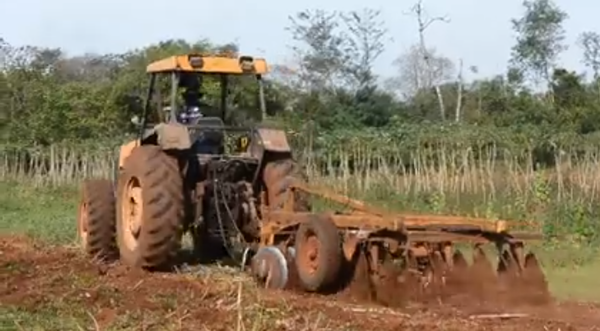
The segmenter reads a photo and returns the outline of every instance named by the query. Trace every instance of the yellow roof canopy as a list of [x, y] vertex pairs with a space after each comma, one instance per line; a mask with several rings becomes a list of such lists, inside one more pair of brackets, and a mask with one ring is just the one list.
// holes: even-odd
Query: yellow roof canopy
[[215, 56], [205, 56], [198, 54], [190, 54], [186, 55], [177, 55], [153, 62], [147, 66], [146, 73], [163, 73], [175, 71], [182, 71], [206, 73], [239, 75], [248, 74], [264, 74], [268, 72], [268, 67], [265, 59], [259, 58], [255, 58], [248, 56], [233, 57]]

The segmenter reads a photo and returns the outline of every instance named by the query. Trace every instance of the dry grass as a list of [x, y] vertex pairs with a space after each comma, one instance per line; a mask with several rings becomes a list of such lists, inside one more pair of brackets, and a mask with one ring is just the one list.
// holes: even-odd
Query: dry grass
[[[595, 207], [600, 190], [600, 152], [592, 151], [576, 155], [565, 154], [555, 157], [556, 166], [536, 171], [532, 154], [522, 153], [518, 156], [492, 151], [474, 153], [471, 149], [460, 150], [428, 149], [382, 156], [375, 155], [364, 149], [343, 150], [339, 148], [320, 155], [318, 159], [305, 152], [302, 160], [312, 181], [356, 197], [402, 208], [423, 209], [423, 206], [414, 206], [416, 199], [429, 206], [430, 211], [446, 212], [491, 217], [529, 217], [541, 214], [548, 205], [562, 204], [577, 205], [584, 209]], [[53, 186], [78, 185], [82, 179], [92, 177], [113, 178], [118, 154], [114, 148], [97, 149], [57, 145], [35, 150], [26, 149], [5, 150], [0, 156], [0, 180], [24, 182], [39, 186]], [[391, 197], [396, 201], [384, 201]], [[411, 201], [409, 205], [399, 201]], [[514, 209], [521, 209], [517, 214]]]
[[[526, 225], [545, 232], [555, 248], [567, 245], [588, 248], [600, 241], [600, 229], [597, 198], [600, 191], [600, 151], [590, 150], [584, 153], [574, 154], [563, 153], [555, 157], [555, 166], [540, 170], [533, 164], [533, 154], [524, 151], [518, 155], [491, 149], [475, 152], [469, 148], [458, 150], [439, 147], [379, 156], [367, 148], [357, 149], [333, 148], [318, 157], [304, 151], [302, 160], [312, 181], [346, 194], [397, 210], [523, 220]], [[27, 183], [35, 187], [76, 187], [84, 177], [113, 177], [117, 153], [113, 148], [99, 149], [57, 145], [42, 149], [5, 151], [0, 157], [0, 181]], [[552, 241], [552, 237], [559, 234], [566, 237]], [[572, 257], [562, 257], [567, 261]], [[586, 260], [592, 254], [586, 254]]]
[[[443, 166], [433, 164], [430, 151], [416, 152], [411, 155], [411, 168], [407, 166], [408, 161], [390, 156], [375, 162], [356, 153], [335, 151], [318, 162], [308, 159], [304, 160], [312, 180], [345, 193], [393, 208], [432, 212], [477, 215], [489, 217], [528, 218], [543, 221], [546, 234], [562, 233], [573, 236], [558, 241], [548, 240], [539, 251], [553, 292], [561, 298], [576, 298], [584, 300], [600, 300], [600, 294], [589, 290], [599, 266], [596, 235], [600, 229], [597, 219], [595, 198], [600, 184], [600, 172], [596, 155], [591, 153], [582, 157], [561, 157], [556, 167], [536, 172], [532, 164], [515, 159], [508, 161], [473, 158], [468, 152], [455, 154], [447, 153]], [[0, 232], [23, 233], [62, 245], [73, 245], [75, 238], [76, 184], [85, 177], [111, 177], [116, 154], [112, 151], [84, 151], [67, 147], [56, 146], [42, 151], [30, 158], [13, 154], [0, 155]], [[228, 314], [235, 314], [235, 325], [229, 325], [228, 329], [262, 330], [281, 322], [282, 329], [321, 330], [333, 328], [318, 313], [290, 315], [287, 304], [280, 302], [274, 307], [252, 297], [256, 291], [240, 282], [234, 282], [226, 292]], [[68, 316], [57, 317], [57, 311], [67, 315], [68, 308], [50, 306], [33, 312], [0, 307], [0, 315], [9, 316], [9, 320], [0, 320], [0, 328], [19, 330], [15, 320], [28, 330], [49, 330], [41, 323], [64, 323], [73, 320]], [[126, 330], [139, 328], [139, 320], [144, 318], [133, 310], [115, 321], [115, 329]], [[82, 324], [94, 328], [94, 323], [87, 312], [81, 312], [66, 329], [79, 329]], [[178, 323], [186, 313], [174, 309], [182, 316], [169, 315], [169, 326], [162, 329], [179, 329]], [[244, 310], [235, 310], [237, 300], [245, 301]], [[335, 167], [332, 160], [349, 160]], [[363, 160], [350, 168], [350, 159]], [[243, 284], [241, 300], [238, 295]], [[151, 317], [160, 320], [164, 315]], [[443, 159], [441, 153], [435, 159]]]
[[[474, 193], [493, 196], [505, 191], [527, 195], [540, 179], [556, 189], [556, 197], [562, 200], [585, 194], [590, 201], [595, 200], [600, 190], [600, 152], [591, 151], [583, 155], [560, 155], [555, 158], [556, 166], [535, 172], [532, 155], [513, 156], [496, 153], [480, 153], [478, 158], [470, 148], [461, 151], [440, 149], [417, 150], [407, 155], [398, 151], [398, 155], [370, 155], [367, 151], [334, 149], [318, 159], [306, 157], [301, 160], [307, 167], [310, 177], [323, 181], [341, 191], [350, 192], [354, 190], [369, 191], [384, 184], [400, 191], [416, 192]], [[4, 151], [0, 156], [0, 179], [33, 181], [37, 184], [75, 184], [88, 177], [112, 177], [117, 156], [115, 148], [94, 149], [76, 148], [60, 144], [44, 148]]]
[[23, 181], [37, 185], [66, 185], [77, 184], [81, 179], [91, 177], [112, 178], [114, 170], [114, 166], [118, 156], [116, 150], [108, 148], [104, 150], [77, 148], [59, 145], [55, 145], [45, 148], [5, 150], [0, 156], [0, 178], [7, 180]]

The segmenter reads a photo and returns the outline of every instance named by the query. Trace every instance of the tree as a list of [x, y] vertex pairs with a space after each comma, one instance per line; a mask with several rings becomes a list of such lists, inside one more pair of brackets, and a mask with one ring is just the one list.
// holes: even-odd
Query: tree
[[[459, 125], [443, 124], [457, 133], [465, 125], [467, 133], [473, 130], [474, 147], [482, 144], [481, 132], [494, 132], [501, 127], [505, 135], [489, 138], [501, 141], [509, 138], [514, 131], [526, 135], [521, 141], [542, 141], [547, 132], [553, 136], [569, 136], [599, 132], [600, 106], [600, 37], [592, 32], [583, 33], [578, 41], [583, 51], [583, 61], [597, 79], [590, 84], [571, 68], [557, 67], [559, 52], [565, 48], [561, 23], [566, 16], [549, 1], [529, 0], [524, 3], [527, 10], [521, 19], [513, 20], [515, 30], [519, 32], [510, 70], [490, 77], [481, 77], [475, 82], [463, 78], [473, 68], [459, 60], [454, 63], [425, 42], [426, 32], [437, 22], [447, 22], [446, 17], [429, 17], [423, 7], [423, 0], [412, 7], [420, 36], [415, 43], [392, 63], [398, 70], [393, 89], [403, 91], [405, 97], [401, 100], [383, 89], [373, 68], [384, 49], [387, 32], [379, 11], [371, 9], [344, 12], [319, 10], [303, 11], [291, 17], [289, 29], [294, 39], [295, 63], [271, 63], [276, 73], [265, 76], [265, 93], [267, 108], [274, 121], [286, 125], [300, 133], [294, 139], [306, 140], [317, 145], [328, 139], [363, 139], [359, 134], [371, 132], [385, 139], [382, 144], [401, 142], [412, 143], [414, 139], [391, 140], [407, 134], [412, 138], [418, 131], [435, 129], [432, 123], [450, 117], [446, 110], [455, 110], [454, 119]], [[168, 40], [118, 54], [67, 54], [58, 49], [30, 46], [14, 47], [0, 40], [0, 141], [5, 145], [41, 145], [62, 142], [105, 139], [113, 141], [134, 131], [129, 119], [142, 107], [147, 85], [145, 69], [149, 62], [172, 55], [190, 52], [239, 54], [236, 44], [214, 44], [205, 38], [198, 41]], [[226, 119], [231, 123], [254, 122], [261, 117], [254, 77], [233, 77], [229, 86], [230, 105], [235, 118]], [[151, 102], [151, 116], [157, 116], [169, 92], [169, 79], [159, 81], [155, 97]], [[551, 93], [538, 92], [524, 85], [525, 80], [536, 75], [546, 79]], [[218, 102], [217, 80], [207, 76], [203, 88], [208, 102]], [[548, 94], [554, 99], [552, 105], [543, 100]], [[446, 132], [438, 138], [447, 139]]]
[[376, 83], [376, 77], [373, 71], [373, 66], [376, 61], [384, 51], [384, 40], [388, 31], [380, 17], [381, 11], [366, 8], [359, 12], [353, 11], [346, 13], [341, 13], [341, 17], [345, 24], [347, 31], [346, 33], [347, 37], [346, 56], [347, 61], [345, 67], [353, 81], [350, 83], [358, 89], [363, 89], [369, 87], [373, 87]]
[[548, 84], [551, 82], [553, 69], [556, 65], [559, 55], [568, 47], [564, 44], [565, 34], [562, 24], [568, 17], [567, 13], [563, 11], [551, 0], [525, 0], [523, 4], [525, 11], [521, 18], [511, 20], [513, 28], [517, 35], [516, 43], [512, 48], [512, 57], [511, 61], [513, 66], [531, 77], [536, 84], [543, 80]]
[[290, 17], [290, 26], [286, 29], [291, 32], [293, 40], [299, 43], [291, 48], [298, 58], [300, 70], [298, 78], [305, 83], [305, 88], [312, 90], [326, 90], [333, 91], [343, 79], [343, 67], [348, 58], [344, 51], [345, 39], [339, 33], [339, 12], [330, 13], [323, 10], [305, 10]]
[[595, 84], [595, 89], [597, 92], [597, 98], [600, 98], [600, 34], [593, 32], [585, 32], [580, 35], [578, 40], [579, 44], [583, 49], [583, 63], [588, 69], [592, 71], [593, 76], [593, 80]]
[[373, 67], [374, 63], [384, 50], [384, 41], [387, 31], [381, 19], [379, 11], [366, 8], [361, 11], [341, 12], [328, 12], [321, 10], [303, 11], [290, 18], [291, 24], [288, 28], [297, 43], [293, 49], [299, 60], [298, 80], [302, 81], [305, 101], [297, 100], [296, 105], [303, 105], [310, 118], [315, 120], [321, 127], [328, 128], [338, 126], [359, 127], [365, 125], [381, 126], [389, 121], [391, 108], [374, 110], [372, 105], [380, 105], [388, 103], [387, 97], [379, 93]]
[[455, 70], [454, 63], [449, 59], [442, 55], [438, 55], [436, 49], [431, 48], [426, 51], [428, 55], [427, 60], [423, 55], [420, 44], [415, 44], [397, 58], [392, 64], [398, 68], [398, 76], [392, 80], [393, 88], [400, 91], [405, 98], [412, 98], [420, 91], [426, 89], [431, 89], [447, 82], [453, 77]]
[[579, 44], [583, 50], [583, 63], [587, 68], [592, 70], [593, 75], [594, 79], [600, 78], [600, 34], [591, 31], [589, 32], [585, 32], [580, 35], [578, 41]]
[[[435, 74], [434, 66], [432, 62], [431, 56], [428, 52], [428, 48], [425, 39], [425, 32], [434, 22], [449, 22], [448, 17], [429, 17], [426, 12], [423, 6], [423, 0], [419, 0], [412, 8], [412, 13], [416, 16], [419, 34], [419, 49], [424, 62], [426, 65], [429, 81], [433, 83], [433, 77]], [[437, 96], [440, 114], [442, 120], [445, 120], [446, 114], [444, 101], [439, 84], [434, 84], [435, 91]]]
[[586, 93], [585, 88], [583, 85], [583, 77], [575, 72], [567, 70], [563, 68], [556, 68], [553, 73], [552, 78], [552, 89], [555, 94], [555, 102], [557, 106], [561, 108], [561, 110], [572, 111], [577, 108], [586, 106]]

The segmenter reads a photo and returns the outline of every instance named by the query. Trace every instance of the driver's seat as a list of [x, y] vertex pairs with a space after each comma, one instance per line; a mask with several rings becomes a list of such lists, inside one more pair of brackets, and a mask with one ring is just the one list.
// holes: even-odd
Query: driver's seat
[[198, 154], [224, 154], [224, 147], [225, 125], [222, 119], [218, 117], [202, 117], [197, 119], [196, 119], [194, 124], [198, 126], [197, 132], [195, 135], [195, 140], [191, 148]]

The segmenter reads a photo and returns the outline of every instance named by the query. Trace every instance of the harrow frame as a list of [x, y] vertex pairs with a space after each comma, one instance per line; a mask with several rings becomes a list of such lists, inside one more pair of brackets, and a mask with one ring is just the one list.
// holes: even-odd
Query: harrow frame
[[[510, 232], [509, 221], [467, 217], [394, 213], [390, 213], [329, 190], [294, 180], [288, 188], [286, 204], [280, 210], [270, 210], [267, 206], [261, 205], [262, 225], [260, 231], [260, 246], [278, 246], [285, 252], [301, 224], [308, 222], [316, 217], [328, 218], [339, 231], [343, 255], [346, 261], [356, 261], [357, 251], [366, 258], [369, 273], [372, 281], [377, 282], [378, 276], [384, 273], [382, 267], [389, 258], [403, 260], [408, 273], [420, 275], [421, 282], [431, 283], [435, 277], [441, 283], [446, 283], [446, 277], [457, 270], [464, 273], [469, 267], [461, 253], [452, 247], [456, 244], [473, 244], [474, 256], [470, 271], [477, 269], [479, 274], [484, 273], [489, 276], [497, 272], [498, 278], [509, 282], [509, 286], [530, 283], [543, 283], [542, 291], [546, 296], [547, 286], [537, 260], [533, 254], [524, 254], [524, 243], [543, 239], [542, 233], [522, 232]], [[300, 193], [320, 197], [350, 208], [351, 212], [345, 214], [328, 212], [324, 213], [294, 212], [295, 195]], [[498, 252], [498, 265], [495, 269], [482, 246], [486, 244], [494, 244]], [[535, 276], [536, 280], [526, 281]], [[535, 270], [528, 273], [528, 268]], [[469, 279], [467, 283], [475, 283]]]

